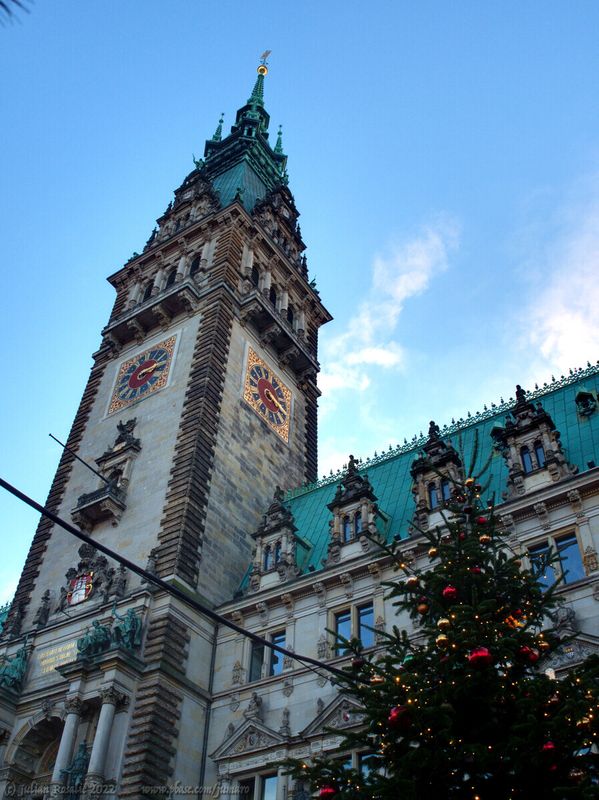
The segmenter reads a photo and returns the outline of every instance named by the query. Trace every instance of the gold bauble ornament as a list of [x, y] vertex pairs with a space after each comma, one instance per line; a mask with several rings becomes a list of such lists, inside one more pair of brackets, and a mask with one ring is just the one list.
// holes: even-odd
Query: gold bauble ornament
[[449, 644], [449, 637], [443, 633], [438, 635], [435, 641], [437, 646], [441, 649], [445, 649]]
[[419, 580], [417, 576], [412, 575], [407, 578], [406, 583], [407, 588], [412, 590], [418, 588], [419, 584]]
[[482, 544], [487, 544], [491, 542], [491, 536], [488, 534], [483, 534], [479, 536], [479, 542]]
[[465, 480], [465, 486], [469, 487], [473, 485], [475, 482], [474, 478], [470, 477]]
[[445, 618], [442, 618], [438, 620], [437, 625], [438, 628], [443, 631], [448, 629], [450, 627], [451, 623], [449, 619]]
[[438, 553], [438, 549], [436, 547], [432, 547], [428, 549], [428, 554], [430, 558], [434, 558], [437, 557]]
[[537, 648], [542, 651], [546, 651], [550, 648], [550, 644], [547, 640], [543, 639], [542, 639], [537, 642]]
[[426, 614], [429, 610], [429, 605], [425, 603], [419, 603], [417, 607], [417, 611], [422, 615]]
[[585, 777], [585, 771], [578, 767], [573, 767], [569, 772], [569, 778], [576, 783], [581, 782]]

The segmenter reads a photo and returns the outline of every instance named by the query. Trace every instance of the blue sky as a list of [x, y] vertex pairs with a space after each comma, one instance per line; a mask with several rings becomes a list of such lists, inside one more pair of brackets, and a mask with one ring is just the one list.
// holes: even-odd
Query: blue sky
[[[106, 280], [144, 241], [224, 112], [227, 126], [250, 92], [260, 52], [272, 48], [265, 95], [273, 132], [282, 123], [292, 191], [296, 197], [311, 273], [335, 321], [322, 330], [321, 474], [342, 464], [349, 452], [365, 457], [424, 430], [432, 417], [442, 424], [513, 393], [516, 381], [528, 387], [599, 357], [599, 106], [597, 99], [599, 6], [596, 2], [386, 1], [223, 2], [86, 0], [37, 1], [0, 30], [0, 67], [4, 121], [0, 157], [4, 289], [1, 319], [4, 341], [0, 475], [43, 502], [61, 453], [47, 433], [66, 439], [114, 295]], [[36, 525], [36, 515], [7, 495], [0, 496], [3, 555], [0, 564], [0, 598], [10, 597]]]

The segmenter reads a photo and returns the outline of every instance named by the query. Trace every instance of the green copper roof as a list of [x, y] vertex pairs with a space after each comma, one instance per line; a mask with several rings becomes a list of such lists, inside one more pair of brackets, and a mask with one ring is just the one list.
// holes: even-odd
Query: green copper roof
[[250, 97], [246, 105], [237, 111], [235, 121], [228, 136], [222, 138], [222, 115], [214, 136], [206, 142], [204, 154], [206, 171], [215, 188], [219, 192], [222, 206], [226, 208], [239, 194], [246, 209], [251, 212], [256, 202], [277, 186], [287, 182], [286, 163], [288, 158], [283, 154], [280, 136], [274, 150], [270, 145], [268, 129], [270, 118], [264, 107], [264, 80], [267, 70], [264, 61], [258, 68], [258, 74]]
[[[561, 440], [567, 461], [578, 467], [580, 472], [588, 470], [588, 462], [599, 464], [599, 409], [587, 417], [578, 413], [574, 397], [583, 388], [597, 396], [599, 389], [599, 366], [591, 366], [568, 377], [528, 394], [527, 399], [538, 400], [552, 418], [557, 430], [561, 432]], [[367, 474], [381, 510], [389, 517], [384, 527], [389, 541], [395, 534], [405, 538], [414, 512], [414, 502], [411, 491], [412, 483], [410, 468], [427, 437], [422, 438], [379, 456], [362, 465], [359, 473]], [[494, 451], [490, 433], [494, 426], [503, 425], [508, 411], [515, 405], [514, 400], [442, 429], [441, 436], [446, 441], [450, 440], [458, 452], [463, 452], [465, 469], [470, 465], [475, 439], [478, 433], [479, 450], [474, 473], [492, 456], [490, 466], [483, 479], [484, 483], [491, 481], [484, 499], [495, 493], [496, 503], [501, 501], [507, 478], [507, 468], [501, 455]], [[342, 472], [311, 487], [302, 487], [290, 492], [285, 504], [292, 512], [299, 536], [312, 546], [304, 571], [311, 565], [316, 571], [322, 568], [322, 560], [326, 557], [331, 513], [326, 505], [332, 500]]]

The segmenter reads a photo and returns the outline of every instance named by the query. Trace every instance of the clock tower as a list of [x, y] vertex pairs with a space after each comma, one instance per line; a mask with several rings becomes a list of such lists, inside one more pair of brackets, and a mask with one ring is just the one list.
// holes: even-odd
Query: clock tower
[[[213, 606], [231, 598], [251, 561], [251, 537], [278, 486], [284, 489], [317, 479], [317, 341], [319, 327], [331, 319], [309, 277], [295, 202], [290, 191], [280, 128], [273, 147], [263, 97], [267, 66], [263, 60], [248, 102], [238, 110], [229, 134], [224, 137], [222, 117], [201, 158], [177, 189], [144, 247], [108, 279], [117, 293], [67, 444], [69, 449], [97, 470], [98, 477], [65, 449], [46, 505], [64, 519], [73, 520], [91, 536]], [[139, 796], [142, 786], [165, 781], [174, 774], [185, 783], [197, 783], [197, 753], [191, 751], [203, 734], [209, 702], [213, 624], [124, 571], [43, 518], [35, 535], [4, 632], [5, 642], [25, 640], [30, 664], [20, 696], [0, 721], [6, 730], [27, 739], [33, 709], [42, 693], [63, 710], [36, 735], [56, 749], [51, 781], [57, 785], [81, 743], [89, 747], [88, 784], [116, 781], [119, 797]], [[129, 647], [104, 652], [93, 631], [108, 625], [112, 610], [129, 621], [131, 635], [117, 634]], [[19, 746], [8, 751], [9, 762], [17, 765]], [[78, 724], [69, 722], [69, 708], [79, 709]]]

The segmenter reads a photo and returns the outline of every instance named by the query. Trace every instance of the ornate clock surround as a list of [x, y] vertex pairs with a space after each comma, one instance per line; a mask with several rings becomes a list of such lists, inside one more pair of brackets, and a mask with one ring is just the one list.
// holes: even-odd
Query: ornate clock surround
[[287, 444], [289, 443], [293, 405], [293, 395], [291, 390], [268, 363], [255, 352], [251, 345], [247, 344], [245, 362], [243, 384], [243, 400], [265, 424]]

